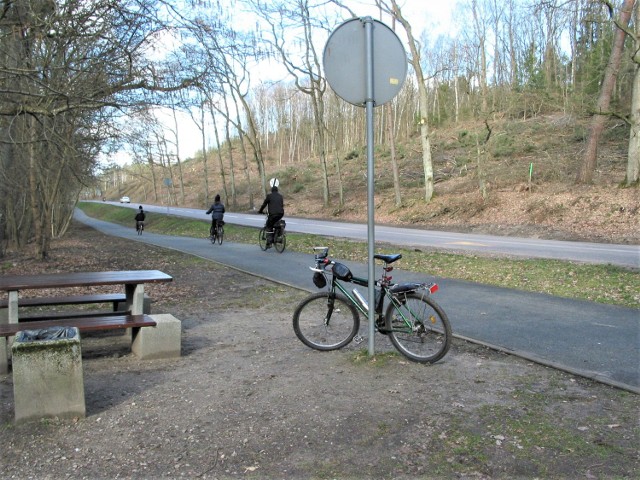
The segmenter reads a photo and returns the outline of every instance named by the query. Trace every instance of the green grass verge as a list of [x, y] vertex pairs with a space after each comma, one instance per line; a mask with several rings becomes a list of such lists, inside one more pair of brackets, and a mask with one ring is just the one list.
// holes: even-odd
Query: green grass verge
[[[516, 259], [465, 254], [454, 254], [435, 251], [409, 249], [381, 244], [376, 251], [380, 253], [403, 253], [400, 269], [416, 272], [424, 272], [427, 277], [432, 276], [462, 280], [526, 291], [545, 293], [557, 296], [636, 308], [640, 308], [640, 271], [609, 265], [595, 265], [544, 259]], [[329, 246], [333, 256], [345, 261], [367, 262], [367, 243], [331, 237], [287, 233], [287, 250], [309, 253], [311, 262], [312, 246]], [[194, 220], [171, 215], [154, 213], [148, 216], [145, 229], [152, 232], [178, 236], [208, 237], [209, 221]], [[92, 202], [82, 202], [78, 205], [87, 215], [106, 221], [120, 224], [134, 228], [134, 209]], [[258, 229], [238, 226], [227, 223], [225, 227], [225, 242], [257, 243]]]

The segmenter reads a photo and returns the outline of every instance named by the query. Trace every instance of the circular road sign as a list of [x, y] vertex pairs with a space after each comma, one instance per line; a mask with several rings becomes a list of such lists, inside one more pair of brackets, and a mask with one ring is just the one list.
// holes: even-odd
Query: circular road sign
[[381, 22], [371, 19], [354, 18], [343, 23], [334, 30], [327, 41], [323, 54], [323, 62], [326, 79], [336, 94], [346, 101], [357, 106], [364, 106], [366, 102], [367, 65], [365, 21], [372, 22], [373, 102], [377, 105], [381, 105], [393, 99], [401, 89], [407, 74], [407, 57], [403, 45], [393, 30]]

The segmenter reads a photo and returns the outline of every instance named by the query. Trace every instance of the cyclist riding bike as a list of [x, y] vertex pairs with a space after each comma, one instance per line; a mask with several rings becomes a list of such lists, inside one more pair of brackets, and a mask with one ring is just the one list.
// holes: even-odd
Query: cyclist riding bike
[[144, 211], [142, 206], [139, 206], [139, 208], [138, 212], [135, 217], [136, 225], [136, 231], [137, 231], [139, 235], [144, 229], [144, 221], [146, 217], [146, 215]]
[[265, 226], [267, 230], [267, 248], [270, 247], [273, 242], [273, 236], [274, 226], [284, 215], [284, 201], [283, 196], [278, 192], [278, 187], [274, 185], [271, 189], [271, 193], [268, 194], [259, 210], [259, 213], [263, 213], [264, 209], [267, 208], [268, 216]]
[[213, 237], [213, 233], [217, 231], [218, 223], [222, 224], [224, 216], [225, 211], [225, 207], [221, 200], [220, 195], [218, 194], [214, 197], [214, 202], [211, 206], [206, 212], [207, 215], [212, 213], [212, 219], [211, 234]]

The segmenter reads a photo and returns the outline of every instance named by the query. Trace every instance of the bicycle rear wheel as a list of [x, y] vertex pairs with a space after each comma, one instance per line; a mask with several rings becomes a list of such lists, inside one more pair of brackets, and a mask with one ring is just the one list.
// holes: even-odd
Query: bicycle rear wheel
[[223, 244], [224, 229], [222, 225], [220, 225], [218, 226], [217, 239], [219, 245]]
[[285, 250], [286, 244], [286, 235], [283, 233], [274, 236], [274, 245], [277, 252], [281, 253]]
[[260, 231], [259, 234], [259, 245], [262, 251], [266, 251], [267, 249], [267, 237], [266, 228], [263, 227]]
[[355, 307], [343, 295], [336, 295], [332, 298], [330, 292], [320, 292], [311, 295], [303, 300], [296, 308], [293, 318], [293, 328], [296, 335], [304, 344], [311, 348], [322, 351], [336, 350], [350, 343], [359, 329], [359, 316]]
[[452, 337], [450, 323], [445, 313], [439, 305], [427, 294], [413, 292], [400, 295], [396, 298], [400, 304], [398, 308], [392, 303], [388, 306], [385, 315], [386, 328], [389, 332], [389, 337], [398, 351], [412, 361], [423, 363], [433, 363], [444, 357], [450, 348]]

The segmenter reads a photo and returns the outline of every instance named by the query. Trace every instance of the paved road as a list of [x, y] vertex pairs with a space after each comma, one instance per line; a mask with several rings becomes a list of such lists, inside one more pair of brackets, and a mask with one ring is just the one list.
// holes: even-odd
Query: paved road
[[[441, 289], [434, 296], [448, 314], [455, 335], [488, 345], [534, 361], [635, 392], [640, 394], [640, 310], [562, 298], [441, 278], [435, 278]], [[75, 218], [104, 233], [160, 246], [199, 256], [271, 280], [315, 292], [308, 266], [313, 264], [313, 255], [286, 251], [282, 255], [272, 250], [263, 253], [257, 245], [237, 244], [230, 242], [214, 246], [206, 239], [165, 236], [146, 231], [142, 237], [136, 235], [134, 228], [127, 228], [87, 217], [81, 210], [76, 210]], [[433, 277], [402, 271], [400, 266], [394, 270], [394, 281], [426, 280], [433, 281]], [[347, 262], [357, 276], [366, 276], [367, 265]]]
[[[375, 232], [375, 240], [392, 244], [417, 247], [433, 247], [446, 250], [504, 254], [516, 256], [571, 260], [583, 262], [609, 264], [640, 268], [640, 246], [551, 240], [432, 231], [427, 230], [376, 225]], [[348, 238], [362, 240], [367, 240], [367, 224], [336, 222], [296, 218], [286, 216], [288, 231]], [[205, 209], [144, 205], [146, 211], [206, 220]], [[246, 226], [259, 227], [264, 225], [265, 216], [230, 212], [225, 214], [225, 222]], [[131, 208], [137, 208], [138, 204], [124, 204]], [[121, 206], [116, 202], [107, 202]]]

